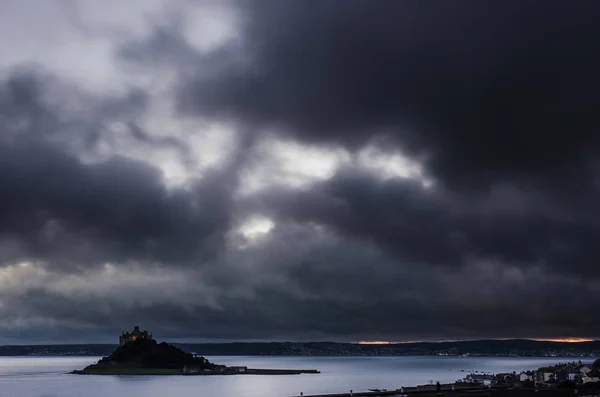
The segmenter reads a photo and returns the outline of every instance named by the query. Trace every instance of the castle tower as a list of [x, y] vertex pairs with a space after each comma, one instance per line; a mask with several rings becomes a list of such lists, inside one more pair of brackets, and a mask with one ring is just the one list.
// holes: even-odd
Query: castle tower
[[139, 326], [136, 325], [131, 333], [127, 332], [123, 332], [119, 339], [119, 345], [122, 346], [127, 343], [132, 342], [139, 339], [152, 340], [152, 335], [146, 330], [140, 332]]

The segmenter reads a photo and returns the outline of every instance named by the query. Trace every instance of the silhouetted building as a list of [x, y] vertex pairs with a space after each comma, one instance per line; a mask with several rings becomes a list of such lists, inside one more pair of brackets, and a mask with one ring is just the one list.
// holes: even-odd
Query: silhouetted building
[[122, 346], [127, 343], [132, 342], [139, 339], [143, 339], [152, 340], [152, 334], [150, 334], [145, 330], [140, 332], [139, 326], [135, 326], [133, 331], [131, 333], [127, 332], [123, 332], [119, 339], [119, 345]]

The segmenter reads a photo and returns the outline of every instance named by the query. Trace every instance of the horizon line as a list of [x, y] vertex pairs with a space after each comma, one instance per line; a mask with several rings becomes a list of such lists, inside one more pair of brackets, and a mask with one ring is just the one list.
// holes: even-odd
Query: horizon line
[[[241, 341], [237, 340], [214, 342], [179, 342], [175, 340], [168, 343], [177, 344], [222, 344], [245, 343], [330, 343], [368, 345], [386, 345], [428, 343], [451, 343], [470, 342], [493, 341], [512, 341], [517, 340], [541, 342], [570, 343], [583, 343], [600, 341], [600, 339], [584, 338], [485, 338], [481, 339], [472, 339], [442, 340], [430, 341], [426, 340], [414, 341], [400, 341], [396, 342], [392, 341], [355, 341], [351, 342], [317, 341]], [[48, 345], [112, 345], [117, 343], [88, 342], [64, 343], [59, 342], [43, 343], [25, 343], [16, 344], [4, 343], [0, 344], [0, 346], [25, 346]]]

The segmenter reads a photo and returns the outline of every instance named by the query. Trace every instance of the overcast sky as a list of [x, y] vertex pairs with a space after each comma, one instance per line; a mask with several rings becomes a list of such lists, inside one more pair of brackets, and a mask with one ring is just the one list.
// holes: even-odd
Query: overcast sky
[[0, 0], [0, 343], [75, 342], [115, 342], [119, 332], [139, 325], [161, 339], [185, 341], [269, 340], [396, 341], [526, 337], [535, 338], [600, 338], [600, 39], [600, 2], [590, 1], [302, 0], [127, 0]]

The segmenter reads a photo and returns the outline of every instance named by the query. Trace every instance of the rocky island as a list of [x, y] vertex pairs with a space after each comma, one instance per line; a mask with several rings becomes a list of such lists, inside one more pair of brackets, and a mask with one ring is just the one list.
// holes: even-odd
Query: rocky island
[[76, 374], [134, 375], [181, 375], [184, 369], [189, 367], [201, 371], [208, 370], [212, 372], [224, 367], [213, 364], [201, 357], [196, 357], [164, 342], [158, 343], [154, 340], [140, 339], [119, 347], [110, 355], [79, 371], [72, 371]]
[[316, 370], [259, 369], [252, 369], [245, 367], [229, 367], [212, 363], [204, 357], [193, 355], [165, 342], [158, 343], [147, 331], [140, 331], [137, 325], [132, 332], [123, 333], [119, 339], [119, 346], [114, 352], [95, 363], [81, 370], [72, 371], [73, 374], [94, 375], [225, 375], [244, 374], [267, 375], [286, 375], [308, 373], [320, 373]]

